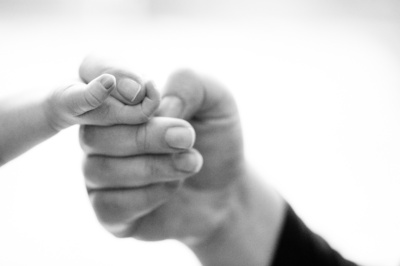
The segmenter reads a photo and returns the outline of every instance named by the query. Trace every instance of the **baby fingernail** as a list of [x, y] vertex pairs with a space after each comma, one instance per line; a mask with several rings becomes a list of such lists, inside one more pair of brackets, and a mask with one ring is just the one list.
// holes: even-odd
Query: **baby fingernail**
[[195, 133], [193, 129], [192, 128], [184, 127], [174, 127], [168, 129], [165, 134], [165, 139], [168, 145], [173, 148], [183, 149], [187, 149], [192, 147], [194, 145], [195, 137]]
[[118, 92], [126, 99], [131, 102], [133, 102], [139, 93], [142, 88], [141, 84], [140, 84], [132, 79], [124, 78], [120, 80], [119, 79], [117, 90], [118, 88]]
[[114, 87], [116, 80], [115, 82], [115, 77], [111, 75], [107, 74], [105, 74], [100, 78], [100, 82], [105, 89], [108, 90]]
[[174, 164], [176, 168], [182, 171], [189, 172], [198, 172], [202, 166], [203, 160], [200, 154], [193, 152], [189, 153], [175, 154], [173, 158]]

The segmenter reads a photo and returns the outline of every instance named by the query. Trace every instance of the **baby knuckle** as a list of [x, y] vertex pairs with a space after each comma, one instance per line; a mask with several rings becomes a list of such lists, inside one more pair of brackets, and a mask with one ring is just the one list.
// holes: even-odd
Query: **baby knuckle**
[[90, 91], [89, 90], [84, 98], [86, 105], [90, 107], [91, 108], [95, 108], [99, 106], [102, 102], [102, 98], [101, 100], [97, 95]]

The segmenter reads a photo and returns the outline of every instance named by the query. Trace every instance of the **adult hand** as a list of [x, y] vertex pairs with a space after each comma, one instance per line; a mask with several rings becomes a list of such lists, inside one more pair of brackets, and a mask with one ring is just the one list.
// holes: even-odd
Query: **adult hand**
[[[254, 180], [244, 160], [241, 130], [238, 112], [234, 100], [229, 92], [211, 79], [201, 77], [191, 71], [182, 71], [173, 75], [166, 87], [158, 117], [153, 118], [150, 122], [143, 125], [103, 127], [83, 126], [81, 132], [81, 140], [82, 146], [87, 155], [84, 167], [87, 186], [94, 209], [99, 220], [110, 232], [119, 237], [134, 237], [148, 240], [177, 239], [191, 247], [205, 265], [245, 265], [266, 265], [275, 243], [281, 221], [283, 207], [282, 200], [272, 192], [261, 187]], [[97, 68], [94, 63], [87, 67], [84, 62], [81, 73], [92, 73], [86, 76], [95, 77], [104, 72], [105, 67]], [[192, 145], [194, 138], [192, 126], [198, 136], [193, 150]], [[202, 157], [205, 163], [201, 169]]]

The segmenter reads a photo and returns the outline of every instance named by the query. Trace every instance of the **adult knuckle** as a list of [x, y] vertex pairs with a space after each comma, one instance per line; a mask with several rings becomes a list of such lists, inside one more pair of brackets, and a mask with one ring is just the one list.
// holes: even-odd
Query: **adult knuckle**
[[129, 225], [126, 225], [126, 226], [128, 229], [122, 229], [122, 231], [118, 231], [108, 230], [114, 237], [119, 238], [126, 238], [131, 237], [131, 234], [129, 228]]
[[83, 173], [85, 178], [86, 186], [92, 188], [96, 188], [100, 186], [104, 185], [105, 181], [110, 180], [113, 175], [113, 173], [109, 160], [99, 157], [89, 157], [84, 164], [83, 169]]
[[95, 174], [97, 168], [96, 167], [93, 163], [93, 158], [88, 157], [86, 158], [85, 158], [82, 169], [85, 179], [91, 179]]
[[147, 124], [146, 124], [136, 127], [135, 134], [135, 145], [138, 151], [138, 152], [143, 153], [148, 151], [150, 146], [150, 144], [148, 138], [148, 129]]
[[92, 126], [86, 125], [80, 127], [80, 141], [81, 145], [84, 150], [90, 149], [94, 147], [96, 142], [97, 134], [96, 128]]
[[196, 76], [196, 72], [191, 69], [187, 68], [181, 68], [183, 69], [179, 69], [172, 74], [171, 77], [173, 79], [191, 79]]
[[115, 200], [115, 198], [111, 197], [106, 193], [96, 192], [92, 197], [92, 204], [96, 214], [99, 221], [103, 226], [108, 227], [123, 223], [123, 220], [121, 215], [124, 211], [123, 207], [118, 200]]
[[122, 73], [120, 72], [124, 72], [122, 70], [118, 68], [113, 66], [109, 66], [109, 67], [104, 68], [102, 72], [103, 73], [105, 73], [113, 75], [117, 77], [119, 77]]
[[152, 177], [161, 175], [162, 173], [160, 165], [160, 161], [155, 158], [154, 156], [149, 156], [151, 157], [147, 157], [145, 161], [145, 166], [147, 175], [152, 176]]

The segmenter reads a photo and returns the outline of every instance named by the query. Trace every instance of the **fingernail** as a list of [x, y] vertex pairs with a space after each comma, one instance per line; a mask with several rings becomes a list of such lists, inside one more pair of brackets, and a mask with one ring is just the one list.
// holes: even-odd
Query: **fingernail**
[[111, 75], [107, 74], [103, 75], [100, 79], [100, 82], [105, 89], [108, 90], [114, 87], [115, 85], [115, 77]]
[[171, 117], [179, 118], [182, 114], [183, 107], [183, 103], [181, 99], [175, 96], [167, 96], [162, 99], [160, 106], [159, 111], [160, 116]]
[[182, 171], [189, 172], [198, 172], [200, 169], [202, 165], [203, 160], [199, 153], [192, 152], [190, 153], [175, 154], [173, 158], [174, 164], [177, 169]]
[[118, 88], [118, 92], [126, 99], [131, 102], [133, 102], [139, 93], [142, 88], [141, 84], [140, 84], [132, 79], [124, 78], [120, 80], [119, 79], [117, 90]]
[[165, 134], [165, 139], [168, 145], [173, 148], [184, 149], [188, 149], [192, 147], [193, 147], [195, 139], [195, 133], [193, 129], [192, 128], [184, 127], [172, 127], [167, 130]]

